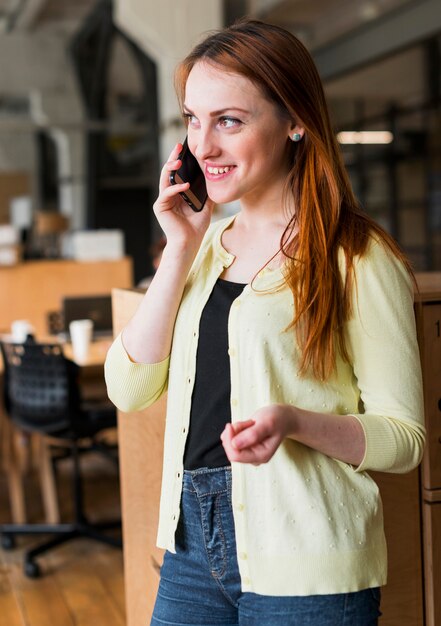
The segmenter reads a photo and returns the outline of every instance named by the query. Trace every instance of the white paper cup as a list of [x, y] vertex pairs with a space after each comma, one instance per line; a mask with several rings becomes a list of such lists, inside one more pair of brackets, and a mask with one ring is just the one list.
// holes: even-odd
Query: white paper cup
[[93, 321], [89, 319], [82, 320], [78, 320], [72, 321], [69, 325], [70, 334], [74, 359], [75, 361], [82, 362], [86, 361], [88, 356], [92, 337], [93, 325]]
[[11, 334], [13, 342], [22, 343], [26, 341], [28, 334], [34, 334], [34, 328], [31, 323], [27, 320], [14, 320], [11, 325]]

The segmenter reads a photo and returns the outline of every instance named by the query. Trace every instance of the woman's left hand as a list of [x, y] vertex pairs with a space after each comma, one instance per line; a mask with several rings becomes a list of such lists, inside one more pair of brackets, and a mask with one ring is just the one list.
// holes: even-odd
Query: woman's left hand
[[259, 409], [246, 421], [227, 424], [221, 436], [222, 443], [228, 458], [231, 462], [250, 463], [256, 465], [268, 462], [272, 457], [281, 443], [290, 432], [292, 427], [292, 415], [289, 406], [274, 404]]

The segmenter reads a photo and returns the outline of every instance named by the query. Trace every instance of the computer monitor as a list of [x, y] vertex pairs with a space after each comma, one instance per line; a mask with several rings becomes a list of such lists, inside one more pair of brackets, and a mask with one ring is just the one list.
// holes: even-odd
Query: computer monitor
[[91, 319], [94, 323], [94, 336], [112, 335], [112, 318], [111, 295], [102, 295], [100, 296], [71, 296], [63, 298], [62, 305], [62, 312], [64, 323], [64, 327], [67, 337], [69, 332], [69, 325], [71, 321], [82, 319]]

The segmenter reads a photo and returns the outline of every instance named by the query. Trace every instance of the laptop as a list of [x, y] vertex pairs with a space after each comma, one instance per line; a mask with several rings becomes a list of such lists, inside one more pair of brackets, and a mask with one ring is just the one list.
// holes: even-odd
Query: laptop
[[62, 314], [65, 335], [69, 338], [69, 325], [71, 321], [82, 319], [90, 319], [94, 322], [93, 338], [95, 339], [112, 336], [112, 316], [111, 295], [98, 296], [93, 296], [64, 297], [62, 301]]

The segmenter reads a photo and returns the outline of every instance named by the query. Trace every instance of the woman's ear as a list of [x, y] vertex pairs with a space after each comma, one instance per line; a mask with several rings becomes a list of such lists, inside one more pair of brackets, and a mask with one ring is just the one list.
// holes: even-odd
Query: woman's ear
[[299, 125], [293, 125], [290, 130], [289, 137], [293, 142], [297, 142], [301, 141], [304, 135], [304, 128]]

